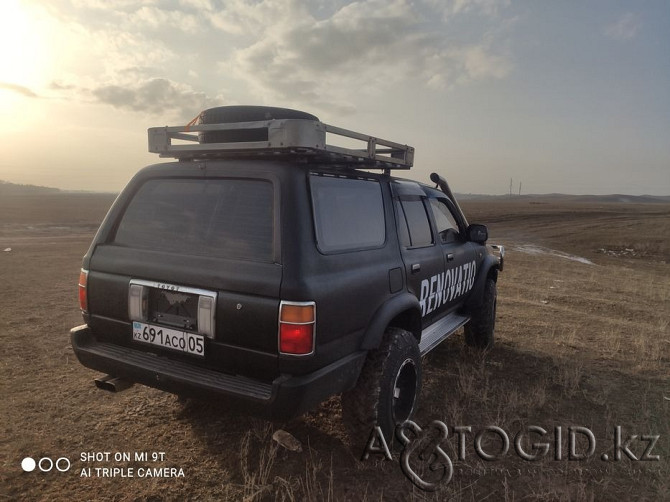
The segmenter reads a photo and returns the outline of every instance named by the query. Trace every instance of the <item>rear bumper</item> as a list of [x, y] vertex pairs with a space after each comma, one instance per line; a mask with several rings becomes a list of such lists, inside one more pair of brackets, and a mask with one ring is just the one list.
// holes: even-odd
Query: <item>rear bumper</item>
[[71, 330], [71, 342], [77, 358], [86, 367], [172, 393], [196, 397], [224, 399], [243, 411], [272, 420], [286, 420], [310, 410], [329, 397], [349, 389], [355, 385], [366, 357], [366, 351], [353, 353], [310, 374], [298, 376], [283, 375], [270, 382], [263, 382], [238, 375], [231, 375], [162, 357], [135, 349], [98, 341], [90, 328], [86, 324]]

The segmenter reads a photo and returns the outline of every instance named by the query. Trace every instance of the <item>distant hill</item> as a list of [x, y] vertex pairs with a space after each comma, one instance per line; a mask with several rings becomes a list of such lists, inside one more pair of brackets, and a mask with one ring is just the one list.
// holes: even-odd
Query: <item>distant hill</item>
[[17, 195], [28, 195], [51, 194], [61, 194], [65, 195], [70, 194], [89, 194], [93, 195], [98, 194], [102, 194], [106, 195], [113, 194], [118, 194], [118, 192], [97, 191], [85, 190], [72, 190], [26, 184], [17, 184], [1, 180], [0, 181], [0, 195], [6, 195], [10, 196]]
[[670, 203], [670, 196], [634, 195], [617, 194], [603, 195], [574, 195], [553, 193], [549, 194], [507, 195], [458, 194], [455, 194], [457, 199], [462, 200], [492, 200], [529, 201], [560, 202], [593, 203]]
[[59, 193], [62, 191], [56, 188], [32, 185], [16, 184], [1, 180], [0, 181], [0, 196], [5, 195], [23, 195], [36, 194]]
[[[456, 193], [456, 199], [461, 200], [496, 200], [501, 201], [505, 200], [516, 201], [560, 201], [590, 203], [670, 203], [670, 196], [634, 195], [617, 194], [605, 195], [573, 195], [553, 193], [549, 194], [507, 195], [463, 194]], [[16, 195], [62, 194], [74, 193], [91, 194], [108, 192], [94, 192], [82, 190], [62, 190], [57, 188], [25, 184], [17, 184], [0, 180], [0, 196]]]
[[[670, 196], [663, 196], [641, 195], [637, 196], [621, 194], [612, 194], [610, 195], [587, 195], [571, 196], [574, 201], [581, 202], [619, 203], [666, 203], [670, 202]], [[560, 197], [566, 197], [564, 194]]]

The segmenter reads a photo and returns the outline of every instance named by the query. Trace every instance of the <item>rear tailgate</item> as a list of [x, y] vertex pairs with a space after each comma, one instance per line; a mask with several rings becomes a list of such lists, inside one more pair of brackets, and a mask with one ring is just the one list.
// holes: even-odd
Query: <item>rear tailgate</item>
[[[135, 187], [133, 195], [105, 242], [98, 242], [89, 260], [88, 295], [89, 324], [98, 338], [104, 341], [153, 353], [206, 368], [268, 380], [277, 376], [277, 320], [282, 270], [278, 257], [276, 186], [268, 179], [206, 178], [179, 178], [151, 178]], [[203, 314], [211, 298], [212, 330]], [[137, 334], [144, 329], [144, 340]], [[139, 304], [133, 294], [140, 294]]]

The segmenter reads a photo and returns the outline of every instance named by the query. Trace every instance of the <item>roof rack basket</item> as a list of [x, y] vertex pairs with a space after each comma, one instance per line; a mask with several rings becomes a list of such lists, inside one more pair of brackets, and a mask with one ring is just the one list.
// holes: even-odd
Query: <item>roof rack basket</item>
[[[157, 127], [148, 129], [149, 152], [156, 153], [161, 157], [170, 157], [185, 160], [230, 157], [302, 157], [325, 163], [351, 168], [374, 169], [410, 169], [413, 164], [414, 148], [409, 146], [325, 124], [319, 121], [304, 119], [272, 119], [261, 121], [195, 125], [170, 127]], [[253, 141], [243, 141], [203, 142], [206, 134], [217, 131], [234, 131], [228, 136], [236, 139], [247, 137]], [[362, 142], [361, 148], [349, 148], [327, 144], [327, 133], [331, 139], [340, 140], [346, 138]]]

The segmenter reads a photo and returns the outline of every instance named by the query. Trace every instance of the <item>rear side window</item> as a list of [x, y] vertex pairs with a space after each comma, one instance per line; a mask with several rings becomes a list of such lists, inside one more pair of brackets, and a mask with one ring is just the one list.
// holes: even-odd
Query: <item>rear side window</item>
[[401, 203], [405, 216], [410, 238], [411, 247], [425, 247], [433, 244], [432, 234], [425, 206], [422, 200], [417, 199], [415, 200], [402, 200]]
[[220, 179], [154, 179], [144, 183], [137, 192], [124, 213], [117, 230], [114, 243], [124, 246], [185, 254], [268, 262], [273, 262], [273, 187], [271, 183], [262, 180]]
[[384, 245], [386, 238], [384, 208], [380, 183], [374, 180], [339, 178], [312, 175], [310, 179], [317, 242], [319, 250], [326, 253], [380, 247]]

